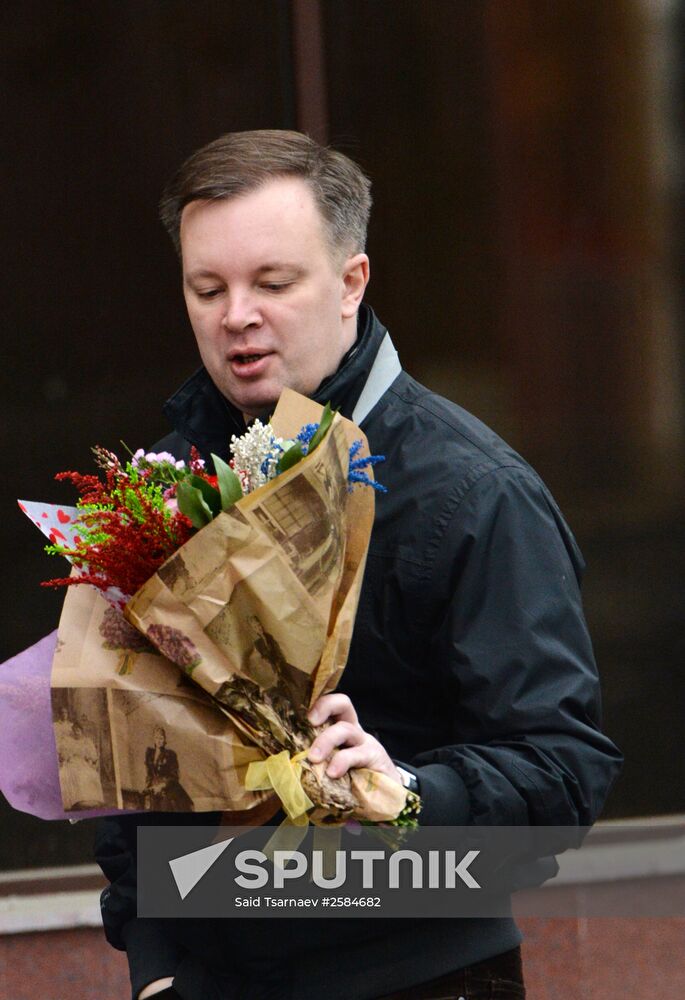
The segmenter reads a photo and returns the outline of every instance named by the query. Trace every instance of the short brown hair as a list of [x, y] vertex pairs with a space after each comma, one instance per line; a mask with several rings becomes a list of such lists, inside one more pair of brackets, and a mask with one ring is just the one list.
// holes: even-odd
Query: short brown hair
[[160, 217], [180, 256], [180, 224], [183, 207], [195, 200], [227, 199], [254, 190], [271, 179], [283, 176], [300, 177], [309, 184], [324, 221], [326, 234], [333, 256], [364, 251], [366, 243], [366, 233], [371, 205], [370, 182], [356, 163], [340, 152], [320, 145], [303, 133], [283, 130], [256, 130], [227, 133], [192, 154], [182, 165], [165, 187], [160, 204]]

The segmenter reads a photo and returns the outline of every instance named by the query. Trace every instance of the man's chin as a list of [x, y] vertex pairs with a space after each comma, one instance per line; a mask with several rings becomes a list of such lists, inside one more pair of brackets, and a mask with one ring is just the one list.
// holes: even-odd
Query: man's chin
[[226, 399], [248, 419], [261, 418], [272, 413], [280, 397], [282, 387], [276, 387], [269, 391], [256, 392], [252, 393], [234, 391], [228, 387], [219, 388]]
[[316, 390], [310, 388], [297, 379], [293, 379], [293, 385], [286, 379], [281, 380], [272, 378], [259, 383], [236, 385], [226, 380], [221, 384], [214, 380], [222, 395], [237, 409], [249, 419], [262, 418], [271, 414], [275, 408], [284, 387], [288, 387], [304, 395], [310, 395]]

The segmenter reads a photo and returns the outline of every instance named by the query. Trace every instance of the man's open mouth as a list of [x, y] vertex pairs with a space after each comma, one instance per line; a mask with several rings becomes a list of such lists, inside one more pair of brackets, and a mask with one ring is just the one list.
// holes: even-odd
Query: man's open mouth
[[245, 364], [260, 360], [262, 358], [266, 355], [254, 354], [245, 354], [243, 355], [235, 355], [232, 360], [241, 364]]

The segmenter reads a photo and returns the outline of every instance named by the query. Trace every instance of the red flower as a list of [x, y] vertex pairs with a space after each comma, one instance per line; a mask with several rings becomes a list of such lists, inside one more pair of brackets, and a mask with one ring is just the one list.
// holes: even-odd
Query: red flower
[[81, 494], [79, 523], [83, 525], [82, 537], [75, 538], [73, 548], [58, 547], [59, 554], [68, 556], [81, 573], [76, 577], [59, 578], [44, 582], [43, 586], [65, 586], [89, 582], [103, 592], [114, 586], [129, 598], [194, 534], [191, 522], [179, 512], [171, 513], [166, 506], [155, 502], [150, 493], [150, 484], [143, 477], [129, 475], [117, 460], [104, 469], [105, 483], [96, 476], [84, 476], [73, 471], [56, 475], [58, 480], [71, 480]]

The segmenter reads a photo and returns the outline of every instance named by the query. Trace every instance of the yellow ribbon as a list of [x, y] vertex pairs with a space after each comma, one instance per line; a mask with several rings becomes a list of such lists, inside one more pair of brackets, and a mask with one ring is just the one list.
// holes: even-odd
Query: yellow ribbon
[[[263, 850], [266, 856], [273, 862], [275, 850], [290, 855], [296, 851], [306, 835], [309, 818], [307, 813], [315, 806], [302, 787], [301, 780], [302, 766], [300, 762], [308, 753], [308, 748], [290, 757], [288, 751], [284, 750], [263, 760], [249, 762], [245, 777], [245, 788], [252, 791], [274, 789], [288, 816], [276, 830]], [[340, 848], [340, 828], [320, 828], [316, 826], [314, 833], [314, 849], [322, 850], [326, 869], [335, 870], [335, 851]]]
[[315, 806], [304, 790], [301, 783], [302, 766], [300, 762], [308, 754], [308, 748], [290, 757], [288, 751], [284, 750], [263, 760], [251, 762], [248, 766], [245, 778], [245, 788], [251, 791], [273, 789], [278, 796], [291, 823], [299, 827], [306, 827], [309, 823], [307, 812]]

